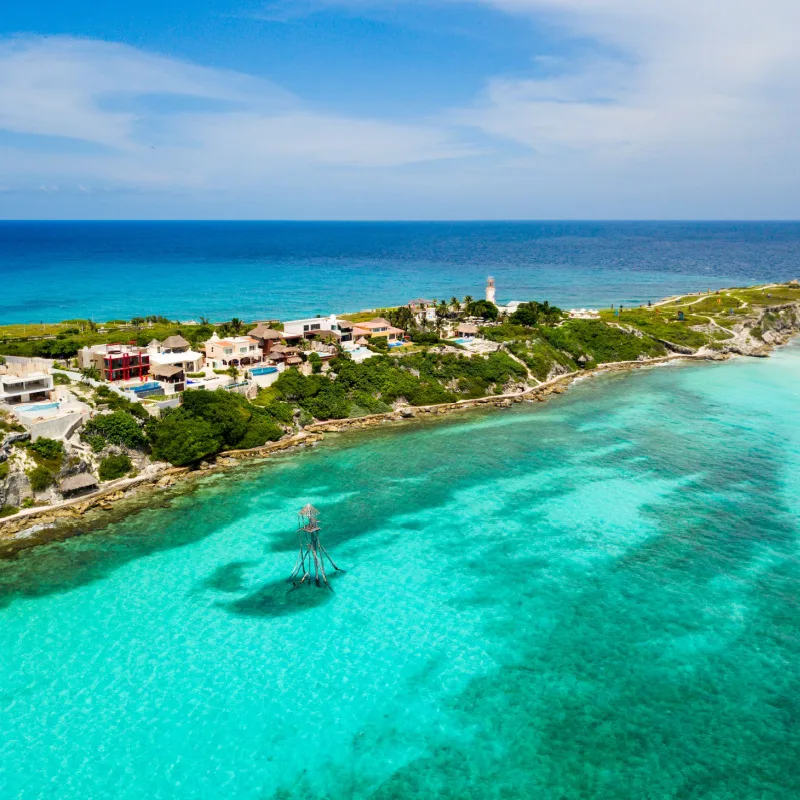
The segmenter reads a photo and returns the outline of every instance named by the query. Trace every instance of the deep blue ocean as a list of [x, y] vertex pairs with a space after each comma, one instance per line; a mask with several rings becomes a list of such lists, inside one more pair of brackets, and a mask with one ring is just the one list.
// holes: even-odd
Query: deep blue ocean
[[250, 319], [350, 311], [402, 303], [414, 297], [482, 296], [487, 275], [495, 276], [499, 301], [547, 299], [563, 307], [643, 302], [678, 292], [800, 277], [800, 223], [640, 223], [573, 222], [445, 223], [165, 222], [0, 222], [0, 324], [86, 318], [105, 320], [157, 313], [182, 321], [205, 316], [217, 322], [235, 316]]

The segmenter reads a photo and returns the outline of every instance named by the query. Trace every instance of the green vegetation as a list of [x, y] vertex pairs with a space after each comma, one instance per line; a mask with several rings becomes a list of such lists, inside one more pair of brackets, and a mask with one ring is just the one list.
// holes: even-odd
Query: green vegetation
[[707, 319], [686, 314], [684, 321], [678, 320], [676, 311], [664, 312], [657, 314], [653, 311], [646, 309], [625, 309], [617, 320], [619, 324], [633, 327], [654, 338], [664, 340], [675, 344], [692, 348], [702, 347], [709, 338], [702, 333], [691, 329], [691, 325], [700, 325], [709, 323]]
[[55, 473], [45, 465], [40, 464], [27, 472], [28, 477], [31, 485], [32, 490], [36, 493], [42, 492], [55, 483]]
[[107, 443], [134, 449], [146, 448], [147, 442], [143, 429], [134, 417], [126, 411], [119, 410], [108, 414], [101, 414], [91, 418], [84, 426], [81, 432], [81, 439], [91, 445], [94, 451], [97, 445], [97, 441], [94, 437], [100, 437]]
[[320, 357], [317, 352], [313, 352], [309, 354], [308, 360], [311, 365], [313, 374], [317, 374], [321, 373], [323, 363]]
[[134, 403], [106, 386], [100, 385], [93, 390], [95, 398], [98, 404], [106, 405], [109, 410], [116, 411], [123, 411], [136, 418], [143, 421], [149, 420], [150, 416], [141, 403]]
[[387, 338], [382, 336], [375, 336], [368, 339], [368, 348], [374, 352], [385, 353], [389, 351], [389, 343]]
[[131, 471], [133, 466], [131, 461], [127, 454], [120, 454], [116, 455], [109, 455], [100, 462], [98, 474], [100, 481], [108, 481], [118, 479], [123, 477]]
[[496, 305], [486, 300], [477, 300], [466, 303], [465, 310], [466, 316], [475, 317], [479, 317], [485, 320], [495, 321], [499, 315], [499, 311]]
[[192, 373], [186, 373], [186, 377], [191, 378], [204, 378], [206, 373], [202, 372], [194, 372]]
[[89, 320], [72, 320], [61, 323], [40, 325], [14, 325], [0, 326], [0, 349], [7, 355], [64, 359], [73, 358], [82, 347], [98, 344], [124, 342], [144, 347], [153, 339], [162, 341], [171, 335], [181, 335], [194, 346], [206, 341], [214, 331], [214, 327], [208, 324], [185, 325], [170, 321], [160, 316], [153, 315], [135, 318], [129, 322], [115, 321], [106, 323], [102, 328]]
[[60, 462], [64, 455], [64, 448], [63, 443], [57, 440], [42, 437], [33, 442], [28, 445], [28, 449], [34, 454], [44, 461]]
[[182, 407], [166, 412], [160, 420], [151, 420], [148, 429], [154, 456], [178, 466], [188, 465], [227, 449], [250, 449], [278, 439], [284, 434], [281, 425], [286, 415], [281, 405], [274, 402], [267, 407], [255, 405], [240, 395], [220, 389], [215, 391], [199, 390], [184, 393]]
[[534, 301], [526, 303], [522, 303], [514, 313], [509, 317], [512, 324], [527, 326], [531, 327], [541, 323], [551, 324], [559, 321], [563, 317], [563, 312], [558, 307], [552, 306], [546, 301], [543, 303]]
[[19, 512], [19, 508], [11, 505], [4, 505], [0, 507], [0, 518], [11, 516]]
[[1, 440], [6, 433], [20, 433], [25, 432], [25, 428], [19, 423], [13, 420], [13, 419], [10, 415], [6, 415], [2, 412], [0, 412], [0, 438]]
[[72, 382], [70, 378], [66, 375], [59, 372], [53, 372], [52, 374], [54, 385], [70, 385]]
[[44, 491], [56, 482], [57, 475], [61, 468], [65, 454], [63, 444], [55, 439], [41, 438], [36, 441], [22, 443], [25, 449], [35, 462], [35, 466], [27, 472], [33, 491], [37, 493]]
[[8, 461], [3, 461], [5, 462], [0, 462], [0, 481], [4, 481], [8, 476], [10, 468], [9, 467]]
[[641, 357], [651, 358], [667, 355], [665, 346], [647, 336], [639, 336], [597, 320], [572, 320], [557, 328], [540, 328], [542, 335], [552, 346], [567, 353], [576, 361], [582, 356], [588, 359], [589, 363], [594, 364], [636, 360]]
[[480, 397], [499, 392], [509, 380], [525, 380], [526, 369], [505, 353], [499, 352], [486, 357], [468, 357], [452, 354], [436, 354], [428, 352], [409, 354], [400, 358], [382, 355], [376, 356], [359, 364], [348, 360], [338, 360], [335, 364], [335, 380], [318, 375], [304, 376], [296, 370], [285, 370], [273, 387], [283, 400], [302, 409], [312, 417], [321, 420], [345, 418], [388, 411], [394, 401], [402, 399], [414, 406], [451, 402], [465, 398]]

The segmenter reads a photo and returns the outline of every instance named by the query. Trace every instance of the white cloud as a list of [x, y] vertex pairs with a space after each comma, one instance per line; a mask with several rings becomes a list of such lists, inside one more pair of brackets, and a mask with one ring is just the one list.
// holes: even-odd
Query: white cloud
[[[795, 0], [544, 0], [478, 0], [510, 14], [523, 15], [582, 44], [579, 56], [543, 59], [532, 46], [529, 75], [488, 75], [484, 90], [466, 107], [443, 109], [436, 118], [398, 122], [322, 113], [268, 81], [91, 40], [27, 38], [0, 44], [0, 131], [69, 137], [95, 146], [97, 152], [23, 149], [0, 136], [0, 180], [14, 188], [59, 185], [53, 203], [72, 186], [87, 186], [83, 199], [104, 198], [113, 187], [163, 196], [180, 189], [218, 215], [215, 197], [239, 197], [239, 216], [393, 217], [661, 217], [800, 217], [800, 146], [795, 132], [800, 124], [800, 3]], [[222, 104], [221, 108], [168, 113], [119, 100], [166, 94]]]
[[[736, 169], [738, 160], [772, 163], [774, 154], [797, 163], [797, 149], [792, 133], [800, 117], [795, 97], [800, 86], [800, 4], [793, 0], [669, 0], [484, 0], [489, 4], [510, 12], [544, 18], [577, 37], [596, 40], [599, 56], [564, 65], [564, 71], [546, 79], [492, 79], [481, 102], [455, 115], [459, 121], [522, 144], [550, 157], [560, 154], [579, 155], [615, 169], [661, 160], [671, 169], [680, 169], [684, 158], [695, 167], [698, 161]], [[616, 60], [608, 56], [609, 50], [621, 54]]]
[[[402, 124], [316, 112], [270, 82], [233, 72], [206, 68], [111, 43], [65, 38], [33, 38], [17, 39], [0, 45], [0, 129], [24, 136], [59, 137], [64, 147], [52, 145], [43, 152], [34, 139], [0, 147], [0, 170], [4, 175], [38, 176], [39, 180], [67, 176], [82, 181], [94, 179], [155, 188], [199, 187], [228, 189], [244, 185], [256, 185], [291, 168], [321, 165], [355, 168], [387, 167], [468, 156], [478, 151], [462, 142], [447, 128], [427, 122]], [[194, 110], [169, 109], [171, 100], [195, 100]], [[64, 139], [94, 146], [94, 150], [67, 148]], [[217, 109], [203, 109], [203, 103], [223, 103]]]

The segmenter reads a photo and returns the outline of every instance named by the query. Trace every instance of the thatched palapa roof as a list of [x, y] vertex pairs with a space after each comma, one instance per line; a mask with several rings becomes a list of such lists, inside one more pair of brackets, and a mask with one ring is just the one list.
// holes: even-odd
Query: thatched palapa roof
[[151, 365], [150, 374], [155, 377], [173, 377], [183, 372], [183, 368], [178, 366], [165, 364], [157, 364], [152, 366]]
[[162, 348], [171, 349], [190, 347], [190, 343], [186, 339], [179, 335], [173, 335], [166, 338], [161, 344]]
[[262, 322], [257, 324], [256, 327], [249, 331], [248, 335], [263, 340], [277, 340], [281, 339], [283, 335], [282, 333], [271, 328]]
[[96, 487], [98, 483], [97, 479], [89, 473], [84, 472], [69, 477], [60, 483], [59, 490], [62, 494], [67, 494]]

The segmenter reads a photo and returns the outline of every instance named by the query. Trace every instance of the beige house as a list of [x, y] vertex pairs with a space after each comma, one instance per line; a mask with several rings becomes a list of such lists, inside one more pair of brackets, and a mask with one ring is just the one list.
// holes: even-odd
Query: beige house
[[224, 369], [232, 365], [237, 366], [247, 366], [262, 363], [262, 353], [261, 346], [258, 340], [249, 336], [229, 337], [221, 340], [216, 333], [205, 344], [205, 354], [207, 365], [215, 369]]
[[150, 352], [145, 348], [124, 344], [99, 344], [91, 347], [86, 346], [77, 352], [78, 365], [80, 369], [96, 368], [100, 374], [101, 378], [110, 382], [136, 380], [144, 381], [149, 374], [150, 364]]
[[390, 342], [402, 340], [405, 334], [404, 330], [392, 326], [386, 319], [380, 318], [375, 318], [368, 321], [355, 323], [353, 330], [353, 339], [357, 341], [361, 337], [367, 338], [371, 337], [375, 338], [380, 337], [386, 338]]

